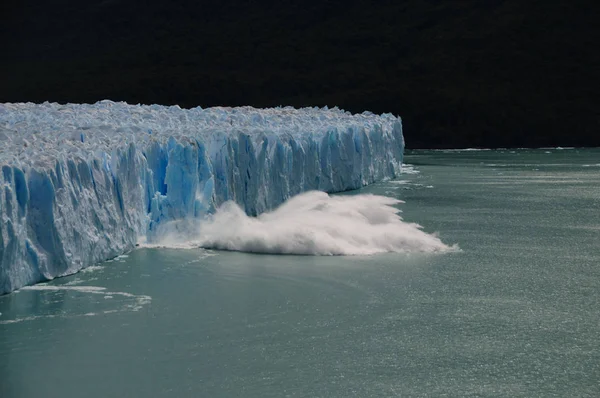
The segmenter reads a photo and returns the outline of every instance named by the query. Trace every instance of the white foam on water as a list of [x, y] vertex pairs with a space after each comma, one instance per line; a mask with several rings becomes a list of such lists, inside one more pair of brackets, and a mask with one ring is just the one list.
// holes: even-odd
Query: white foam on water
[[411, 184], [410, 183], [410, 181], [406, 180], [393, 180], [389, 181], [390, 184], [401, 185]]
[[[119, 303], [123, 305], [122, 308], [102, 311], [103, 314], [132, 311], [134, 312], [138, 311], [151, 302], [152, 298], [146, 295], [137, 295], [125, 292], [109, 292], [105, 287], [95, 286], [52, 285], [46, 284], [39, 284], [37, 285], [23, 287], [18, 291], [72, 291], [87, 294], [96, 294], [103, 295], [104, 299], [111, 298], [115, 296], [120, 296], [129, 299], [129, 302]], [[37, 315], [0, 321], [0, 325], [18, 323], [22, 322], [48, 318], [59, 318], [88, 317], [98, 315], [94, 312], [79, 314], [72, 314], [66, 313]]]
[[323, 192], [312, 191], [295, 196], [273, 211], [264, 213], [257, 217], [250, 217], [234, 202], [225, 202], [211, 218], [195, 224], [189, 221], [167, 224], [159, 244], [164, 247], [179, 247], [183, 246], [257, 253], [315, 255], [368, 255], [387, 252], [440, 252], [457, 251], [458, 247], [445, 245], [437, 236], [425, 233], [420, 225], [403, 221], [394, 206], [403, 202], [393, 198], [368, 194], [347, 196], [331, 196]]
[[[547, 167], [570, 167], [574, 165], [566, 163], [488, 163], [483, 165], [487, 167], [534, 167], [538, 166]], [[581, 165], [584, 167], [586, 165]]]
[[416, 167], [410, 164], [402, 164], [401, 170], [401, 174], [405, 174], [410, 175], [418, 174], [421, 172], [415, 168]]
[[473, 152], [486, 151], [490, 151], [493, 149], [489, 148], [459, 148], [457, 149], [436, 149], [432, 150], [432, 151], [449, 153], [447, 152]]
[[86, 273], [91, 273], [96, 271], [100, 271], [104, 269], [104, 267], [100, 266], [90, 266], [80, 270], [79, 272]]
[[84, 282], [84, 280], [78, 278], [74, 278], [74, 279], [64, 284], [65, 286], [69, 286], [78, 285]]
[[58, 315], [53, 315], [48, 315], [32, 316], [26, 317], [13, 319], [0, 321], [0, 325], [4, 325], [11, 324], [19, 323], [27, 321], [31, 321], [39, 319], [48, 318], [55, 318], [60, 316]]
[[29, 290], [44, 291], [60, 291], [62, 290], [75, 291], [83, 293], [100, 294], [104, 294], [105, 287], [91, 286], [77, 286], [63, 285], [59, 285], [37, 284], [39, 285], [25, 286], [19, 290], [25, 291]]

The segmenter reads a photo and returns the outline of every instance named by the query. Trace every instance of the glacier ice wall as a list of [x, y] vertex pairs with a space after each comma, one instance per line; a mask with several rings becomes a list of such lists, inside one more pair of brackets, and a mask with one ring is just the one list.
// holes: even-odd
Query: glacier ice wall
[[71, 273], [131, 250], [140, 239], [151, 241], [166, 221], [202, 217], [229, 199], [235, 201], [251, 216], [273, 208], [298, 193], [313, 190], [336, 192], [353, 189], [399, 174], [404, 148], [401, 119], [392, 115], [352, 114], [338, 109], [290, 108], [257, 109], [250, 107], [233, 108], [183, 109], [176, 106], [139, 106], [103, 101], [92, 105], [60, 104], [0, 104], [0, 257], [0, 295], [27, 285]]

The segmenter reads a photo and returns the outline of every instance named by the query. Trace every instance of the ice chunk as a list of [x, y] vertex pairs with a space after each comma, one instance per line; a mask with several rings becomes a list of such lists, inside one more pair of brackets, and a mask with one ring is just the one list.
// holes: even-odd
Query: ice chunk
[[152, 242], [153, 237], [167, 221], [203, 217], [228, 200], [234, 201], [250, 216], [274, 208], [296, 194], [312, 190], [335, 192], [353, 189], [400, 174], [404, 147], [401, 119], [392, 115], [352, 114], [338, 109], [290, 108], [257, 109], [250, 107], [233, 108], [185, 109], [155, 105], [139, 106], [103, 101], [92, 105], [60, 104], [0, 104], [0, 218], [0, 294], [34, 283], [75, 272], [133, 249], [138, 241]]

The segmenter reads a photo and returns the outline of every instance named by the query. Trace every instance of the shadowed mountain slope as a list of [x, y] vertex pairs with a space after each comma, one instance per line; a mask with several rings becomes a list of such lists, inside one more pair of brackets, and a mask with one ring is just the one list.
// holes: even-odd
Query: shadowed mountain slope
[[403, 116], [407, 147], [600, 146], [600, 59], [596, 39], [599, 35], [600, 6], [592, 1], [534, 1], [503, 0], [446, 2], [425, 0], [363, 2], [227, 1], [177, 1], [147, 2], [127, 0], [73, 0], [26, 1], [3, 5], [0, 10], [1, 60], [0, 102], [34, 101], [89, 102], [105, 99], [135, 103], [178, 104], [183, 107], [223, 105], [293, 106], [336, 105], [349, 111], [389, 112]]

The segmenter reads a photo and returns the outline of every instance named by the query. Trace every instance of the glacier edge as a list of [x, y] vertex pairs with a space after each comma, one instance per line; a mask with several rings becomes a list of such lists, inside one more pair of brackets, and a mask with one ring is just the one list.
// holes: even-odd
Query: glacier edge
[[7, 144], [0, 152], [0, 218], [0, 295], [21, 287], [71, 273], [132, 250], [140, 239], [151, 240], [162, 224], [168, 221], [190, 218], [202, 218], [227, 200], [234, 200], [250, 215], [256, 215], [277, 206], [296, 194], [311, 190], [337, 192], [355, 189], [385, 178], [394, 178], [400, 171], [404, 148], [401, 119], [392, 115], [352, 114], [337, 109], [293, 108], [256, 109], [251, 107], [235, 108], [182, 109], [178, 107], [138, 106], [103, 101], [93, 105], [23, 104], [0, 104], [0, 140]]

